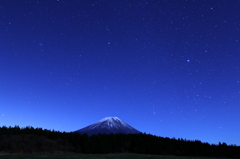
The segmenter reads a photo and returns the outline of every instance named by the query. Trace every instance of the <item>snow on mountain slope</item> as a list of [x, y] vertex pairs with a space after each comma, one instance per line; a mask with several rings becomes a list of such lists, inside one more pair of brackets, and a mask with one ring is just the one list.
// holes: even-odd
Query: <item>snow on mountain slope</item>
[[134, 134], [139, 133], [141, 132], [137, 130], [124, 122], [118, 118], [116, 117], [108, 117], [104, 118], [95, 123], [83, 128], [76, 131], [77, 132], [82, 134], [87, 133], [85, 134], [91, 135], [100, 133], [105, 134], [109, 134], [113, 133], [113, 134], [117, 133], [130, 134]]

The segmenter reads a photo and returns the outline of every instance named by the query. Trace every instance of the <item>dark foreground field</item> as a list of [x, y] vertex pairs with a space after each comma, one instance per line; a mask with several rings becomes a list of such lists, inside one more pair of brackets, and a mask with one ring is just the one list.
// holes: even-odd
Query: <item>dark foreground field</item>
[[[36, 155], [30, 154], [32, 155], [0, 155], [0, 159], [216, 159], [218, 158], [202, 157], [191, 157], [173, 156], [166, 156], [154, 155], [136, 154], [54, 154], [42, 154]], [[220, 158], [223, 159], [227, 159], [225, 158]]]

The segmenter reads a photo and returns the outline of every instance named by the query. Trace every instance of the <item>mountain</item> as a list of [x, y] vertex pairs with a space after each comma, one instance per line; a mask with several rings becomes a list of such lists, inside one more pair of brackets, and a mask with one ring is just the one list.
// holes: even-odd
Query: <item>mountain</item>
[[76, 131], [74, 132], [77, 132], [81, 134], [83, 134], [85, 133], [91, 136], [92, 135], [101, 133], [102, 134], [109, 134], [113, 133], [114, 134], [118, 133], [129, 134], [134, 134], [141, 133], [141, 132], [132, 127], [118, 118], [116, 117], [107, 117], [105, 118], [104, 118], [95, 123], [83, 128]]

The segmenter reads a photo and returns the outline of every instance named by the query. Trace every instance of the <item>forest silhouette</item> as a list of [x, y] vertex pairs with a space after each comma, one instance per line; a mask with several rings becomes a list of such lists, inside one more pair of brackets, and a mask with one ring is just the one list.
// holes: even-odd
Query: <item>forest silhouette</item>
[[188, 156], [220, 157], [240, 158], [240, 146], [232, 145], [228, 145], [225, 143], [214, 144], [204, 143], [198, 140], [192, 140], [180, 139], [164, 137], [155, 136], [150, 134], [143, 133], [135, 134], [101, 134], [89, 136], [86, 134], [81, 134], [74, 132], [62, 132], [51, 130], [44, 129], [40, 128], [34, 128], [30, 126], [23, 128], [18, 127], [20, 126], [10, 127], [2, 126], [4, 127], [0, 127], [0, 152], [11, 153], [30, 153], [28, 154], [37, 153], [90, 153], [95, 154], [118, 153], [133, 153], [144, 154], [165, 155]]

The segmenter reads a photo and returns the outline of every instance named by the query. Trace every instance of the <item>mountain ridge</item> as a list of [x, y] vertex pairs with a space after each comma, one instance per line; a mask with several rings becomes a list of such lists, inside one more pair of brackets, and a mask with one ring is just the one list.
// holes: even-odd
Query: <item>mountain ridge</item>
[[141, 132], [124, 122], [120, 119], [117, 117], [106, 117], [98, 121], [97, 122], [87, 126], [81, 129], [74, 131], [84, 135], [85, 133], [91, 136], [92, 135], [96, 135], [100, 133], [103, 134], [109, 134], [113, 133], [114, 134], [118, 133], [129, 134], [134, 134], [141, 133]]

